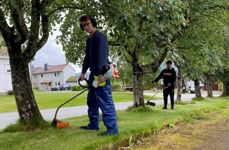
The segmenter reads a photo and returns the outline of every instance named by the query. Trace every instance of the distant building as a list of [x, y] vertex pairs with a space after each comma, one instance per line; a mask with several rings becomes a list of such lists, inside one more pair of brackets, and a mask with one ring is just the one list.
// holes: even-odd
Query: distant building
[[67, 84], [71, 86], [74, 86], [78, 84], [78, 80], [76, 76], [72, 76], [70, 77], [66, 80], [66, 82]]
[[12, 90], [12, 86], [11, 71], [9, 62], [9, 58], [8, 53], [6, 48], [0, 48], [0, 94], [7, 93], [5, 92], [10, 91]]
[[66, 83], [66, 82], [71, 76], [75, 76], [75, 70], [71, 66], [67, 64], [59, 65], [52, 65], [44, 64], [44, 68], [40, 67], [33, 68], [32, 71], [32, 83], [33, 87], [38, 88], [38, 90], [45, 91], [49, 91], [53, 89], [58, 89], [62, 87], [71, 86]]

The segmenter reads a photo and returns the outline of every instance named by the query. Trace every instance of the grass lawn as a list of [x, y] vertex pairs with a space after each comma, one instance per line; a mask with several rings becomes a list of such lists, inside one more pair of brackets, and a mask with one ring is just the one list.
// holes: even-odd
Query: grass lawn
[[[34, 91], [34, 92], [36, 99], [37, 102], [40, 109], [53, 108], [55, 108], [68, 99], [78, 93], [78, 92], [67, 91], [57, 92], [44, 92]], [[17, 111], [14, 96], [0, 96], [0, 113], [3, 112], [8, 112]], [[133, 101], [133, 94], [130, 92], [113, 92], [113, 97], [115, 102], [122, 102], [129, 101]], [[73, 106], [86, 105], [86, 100], [87, 92], [84, 93], [69, 103], [64, 106]], [[145, 96], [146, 99], [150, 97], [146, 96]]]
[[[70, 150], [89, 150], [104, 147], [102, 148], [107, 149], [113, 147], [118, 144], [122, 145], [130, 142], [139, 137], [153, 132], [157, 132], [163, 128], [166, 122], [168, 127], [173, 127], [176, 121], [187, 121], [189, 122], [195, 119], [202, 119], [207, 118], [208, 112], [217, 112], [225, 110], [223, 108], [229, 107], [229, 97], [221, 97], [219, 98], [207, 99], [203, 101], [196, 101], [192, 103], [184, 105], [176, 105], [175, 110], [161, 110], [161, 106], [154, 107], [140, 108], [134, 109], [131, 111], [118, 111], [118, 123], [120, 132], [119, 136], [112, 136], [104, 137], [98, 136], [98, 133], [105, 131], [105, 128], [102, 122], [100, 122], [101, 128], [100, 132], [92, 131], [88, 131], [80, 130], [79, 126], [87, 124], [88, 120], [86, 116], [67, 119], [70, 123], [70, 127], [65, 129], [58, 129], [50, 128], [45, 130], [41, 130], [30, 132], [0, 132], [0, 149], [5, 150], [21, 150], [19, 149], [28, 150], [32, 149], [35, 150], [63, 150], [61, 149]], [[229, 117], [229, 112], [225, 112], [225, 116]]]

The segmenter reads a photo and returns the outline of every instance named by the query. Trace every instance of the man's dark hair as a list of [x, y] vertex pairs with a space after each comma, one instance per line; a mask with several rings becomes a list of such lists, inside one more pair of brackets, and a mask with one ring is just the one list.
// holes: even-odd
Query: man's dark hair
[[95, 19], [96, 18], [94, 18], [90, 16], [85, 15], [81, 16], [79, 20], [80, 24], [80, 27], [83, 31], [83, 27], [81, 23], [82, 22], [90, 20], [93, 26], [93, 27], [97, 27], [97, 23]]
[[169, 60], [165, 63], [168, 64], [172, 64], [172, 62], [173, 61]]

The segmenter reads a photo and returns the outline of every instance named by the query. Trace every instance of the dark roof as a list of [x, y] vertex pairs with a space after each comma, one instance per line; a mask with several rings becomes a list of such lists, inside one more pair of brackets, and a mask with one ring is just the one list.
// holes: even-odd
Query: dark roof
[[32, 70], [32, 74], [40, 74], [49, 73], [62, 72], [67, 65], [68, 64], [64, 64], [62, 65], [58, 65], [48, 66], [48, 67], [47, 71], [43, 70], [45, 69], [41, 67], [37, 67]]

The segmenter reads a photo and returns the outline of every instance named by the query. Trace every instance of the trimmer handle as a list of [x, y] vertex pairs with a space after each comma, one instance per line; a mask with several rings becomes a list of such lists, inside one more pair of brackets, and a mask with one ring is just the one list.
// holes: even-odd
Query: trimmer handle
[[[91, 85], [87, 79], [85, 78], [84, 80], [81, 80], [79, 77], [78, 82], [78, 84], [83, 88], [90, 88], [91, 86]], [[87, 86], [81, 84], [82, 81], [85, 81], [86, 81], [87, 85]]]

